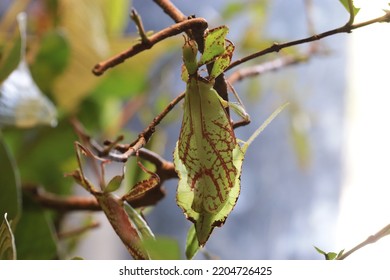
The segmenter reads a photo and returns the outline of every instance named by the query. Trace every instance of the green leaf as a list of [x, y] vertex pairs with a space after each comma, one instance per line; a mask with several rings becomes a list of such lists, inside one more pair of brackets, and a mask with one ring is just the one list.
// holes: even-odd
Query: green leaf
[[235, 46], [231, 43], [229, 43], [226, 48], [224, 53], [215, 59], [214, 64], [212, 70], [210, 74], [210, 79], [214, 79], [224, 72], [226, 68], [230, 65], [231, 60], [234, 50]]
[[216, 28], [215, 28], [208, 31], [205, 36], [205, 44], [204, 51], [198, 64], [198, 65], [202, 65], [207, 64], [211, 62], [221, 55], [225, 52], [225, 39], [228, 32], [229, 31], [227, 26], [221, 26]]
[[345, 250], [346, 249], [344, 249], [340, 251], [337, 255], [335, 259], [336, 259], [340, 258], [343, 254]]
[[132, 222], [135, 226], [136, 230], [139, 232], [142, 239], [154, 239], [154, 235], [152, 231], [145, 220], [144, 219], [135, 209], [128, 204], [129, 203], [124, 202], [124, 209]]
[[16, 260], [16, 250], [15, 246], [14, 237], [9, 223], [7, 219], [7, 214], [4, 214], [3, 220], [0, 226], [0, 260]]
[[325, 259], [329, 260], [333, 260], [337, 257], [337, 253], [333, 252], [329, 252], [329, 254], [328, 252], [326, 256], [327, 258]]
[[159, 237], [155, 239], [147, 239], [143, 241], [143, 245], [148, 252], [152, 260], [176, 260], [180, 259], [180, 250], [179, 245], [177, 241], [173, 239], [164, 237]]
[[323, 254], [321, 255], [326, 255], [326, 253], [322, 250], [319, 248], [315, 246], [314, 247], [318, 253]]
[[4, 47], [1, 53], [0, 68], [0, 84], [7, 78], [18, 65], [21, 58], [21, 52], [22, 42], [20, 34], [20, 32], [19, 31], [16, 37]]
[[194, 225], [192, 225], [189, 230], [187, 234], [186, 245], [186, 249], [185, 254], [186, 252], [186, 258], [190, 260], [190, 259], [194, 259], [193, 258], [199, 250], [200, 249], [198, 241], [196, 235], [196, 233]]
[[[349, 6], [349, 0], [339, 0], [348, 12], [349, 13], [350, 13]], [[353, 9], [353, 16], [355, 17], [359, 11], [361, 9], [356, 7], [355, 6], [353, 2], [355, 1], [352, 1]]]
[[342, 254], [344, 250], [340, 251], [338, 254], [334, 252], [329, 252], [327, 253], [315, 246], [314, 247], [318, 253], [319, 253], [323, 255], [324, 255], [325, 259], [328, 260], [335, 260], [338, 256]]
[[105, 14], [107, 27], [109, 34], [117, 35], [123, 32], [127, 25], [129, 13], [128, 12], [131, 5], [133, 1], [123, 0], [117, 0], [115, 1], [103, 1], [101, 5], [104, 5]]
[[25, 260], [50, 260], [57, 257], [57, 241], [53, 232], [53, 223], [50, 216], [41, 207], [26, 196], [23, 199], [24, 203], [23, 206], [24, 210], [15, 232], [15, 241], [18, 254], [18, 259]]
[[0, 215], [3, 215], [4, 213], [8, 213], [8, 217], [13, 220], [17, 219], [20, 213], [21, 209], [21, 201], [20, 196], [21, 190], [19, 172], [15, 161], [8, 148], [6, 144], [3, 140], [2, 134], [0, 132], [0, 168], [1, 172], [0, 181]]
[[122, 183], [124, 178], [124, 174], [122, 172], [122, 175], [117, 175], [112, 178], [109, 182], [104, 190], [104, 192], [109, 193], [109, 192], [113, 192], [117, 190], [118, 190]]
[[44, 186], [46, 190], [50, 191], [57, 194], [69, 194], [72, 184], [72, 180], [66, 179], [62, 179], [65, 173], [72, 169], [68, 165], [75, 166], [74, 146], [75, 136], [74, 130], [68, 120], [60, 122], [56, 128], [42, 127], [29, 131], [12, 131], [7, 131], [7, 135], [3, 135], [7, 138], [7, 144], [12, 145], [18, 141], [18, 145], [15, 149], [15, 156], [18, 160], [18, 165], [22, 179], [33, 184], [38, 184]]
[[70, 51], [71, 51], [69, 43], [64, 33], [58, 30], [54, 30], [45, 34], [40, 43], [40, 48], [36, 56], [34, 63], [30, 68], [32, 75], [35, 81], [41, 90], [45, 92], [48, 92], [52, 90], [52, 87], [55, 80], [65, 69], [68, 64], [70, 56]]

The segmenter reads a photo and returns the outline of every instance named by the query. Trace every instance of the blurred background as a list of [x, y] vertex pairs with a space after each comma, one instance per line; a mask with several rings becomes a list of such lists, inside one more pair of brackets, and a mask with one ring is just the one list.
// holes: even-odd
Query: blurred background
[[[222, 228], [215, 229], [203, 252], [196, 256], [201, 259], [211, 256], [223, 259], [323, 259], [314, 246], [328, 252], [351, 248], [389, 223], [389, 181], [385, 160], [389, 158], [387, 118], [387, 70], [390, 25], [383, 23], [361, 28], [351, 33], [332, 36], [317, 42], [287, 49], [254, 60], [240, 66], [236, 70], [259, 64], [276, 69], [236, 82], [234, 86], [252, 120], [251, 124], [236, 130], [237, 137], [246, 140], [276, 108], [288, 101], [289, 105], [250, 146], [243, 165], [241, 192], [237, 205]], [[100, 142], [124, 133], [127, 143], [132, 142], [141, 130], [175, 97], [185, 89], [180, 75], [182, 36], [172, 37], [96, 78], [90, 71], [95, 64], [127, 48], [137, 41], [136, 27], [128, 16], [133, 6], [141, 16], [145, 29], [156, 32], [174, 23], [153, 1], [22, 0], [0, 2], [0, 43], [5, 51], [15, 29], [15, 15], [25, 9], [28, 15], [27, 59], [35, 82], [57, 107], [59, 124], [54, 128], [42, 126], [26, 129], [10, 126], [2, 128], [3, 137], [15, 160], [22, 183], [42, 186], [54, 193], [88, 195], [63, 174], [74, 170], [76, 163], [73, 143], [77, 138], [68, 120], [74, 116], [80, 119], [92, 136]], [[326, 0], [258, 1], [199, 1], [172, 1], [184, 14], [207, 18], [210, 28], [226, 24], [231, 29], [228, 37], [236, 46], [234, 60], [269, 46], [274, 42], [286, 42], [339, 27], [348, 22], [349, 14], [338, 0]], [[128, 259], [128, 254], [102, 213], [70, 213], [60, 225], [52, 224], [54, 215], [37, 207], [31, 216], [23, 213], [16, 230], [16, 242], [20, 244], [19, 258], [52, 258], [58, 254], [62, 258], [78, 256], [88, 259]], [[152, 209], [148, 209], [146, 219], [155, 234], [176, 239], [183, 258], [186, 234], [190, 224], [175, 203], [176, 179], [164, 183], [168, 195]], [[148, 147], [170, 161], [179, 133], [182, 111], [179, 104], [158, 127]], [[61, 247], [42, 245], [41, 255], [35, 255], [31, 244], [48, 234], [54, 239], [52, 227], [57, 225], [63, 233], [92, 222], [98, 221], [100, 226], [77, 237], [61, 240]], [[387, 1], [362, 1], [354, 1], [361, 8], [355, 22], [382, 16]], [[390, 243], [386, 239], [356, 253], [353, 258], [383, 258], [388, 251]], [[128, 162], [127, 185], [136, 182], [142, 175], [134, 171], [134, 162]], [[288, 57], [300, 58], [295, 65], [276, 67], [277, 63]], [[41, 214], [41, 232], [33, 235], [30, 230], [38, 225], [34, 219]], [[232, 75], [236, 68], [226, 73]]]

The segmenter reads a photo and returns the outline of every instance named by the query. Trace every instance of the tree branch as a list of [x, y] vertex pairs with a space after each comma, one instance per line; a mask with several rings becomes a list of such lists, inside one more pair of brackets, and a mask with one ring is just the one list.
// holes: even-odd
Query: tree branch
[[383, 228], [378, 232], [375, 234], [370, 236], [364, 241], [359, 244], [350, 250], [342, 254], [336, 259], [341, 260], [342, 260], [346, 258], [358, 250], [370, 244], [372, 244], [376, 242], [386, 236], [390, 235], [390, 224]]
[[[184, 97], [186, 93], [182, 93], [168, 104], [168, 106], [156, 117], [153, 120], [139, 135], [137, 139], [133, 143], [125, 145], [116, 145], [114, 148], [122, 154], [114, 153], [110, 152], [108, 155], [111, 159], [116, 161], [125, 162], [131, 156], [136, 152], [145, 146], [145, 145], [149, 140], [153, 134], [155, 130], [155, 128], [165, 117], [172, 109], [175, 105], [179, 103]], [[106, 156], [105, 154], [101, 154], [101, 156]]]
[[181, 22], [187, 19], [187, 17], [175, 6], [168, 0], [154, 0], [155, 3], [162, 8], [163, 11], [168, 15], [177, 23]]
[[194, 29], [201, 30], [202, 32], [206, 29], [208, 25], [205, 19], [201, 18], [192, 18], [175, 24], [160, 31], [148, 37], [147, 40], [143, 40], [139, 43], [131, 47], [127, 50], [122, 52], [107, 60], [99, 63], [95, 65], [92, 71], [96, 76], [102, 75], [106, 70], [124, 62], [125, 60], [134, 56], [144, 51], [153, 47], [157, 43], [165, 39], [179, 34], [185, 31], [190, 29]]
[[390, 11], [385, 11], [385, 15], [375, 18], [371, 20], [360, 23], [354, 24], [350, 24], [350, 21], [345, 25], [341, 27], [318, 34], [305, 38], [293, 41], [282, 43], [275, 43], [271, 46], [260, 51], [252, 54], [243, 58], [237, 60], [230, 64], [226, 71], [227, 71], [243, 63], [258, 57], [274, 52], [278, 52], [281, 50], [292, 46], [299, 45], [319, 40], [326, 37], [341, 33], [351, 33], [355, 29], [361, 28], [361, 27], [376, 23], [386, 22], [390, 22]]
[[92, 211], [100, 211], [102, 210], [96, 199], [94, 197], [70, 196], [65, 197], [50, 193], [46, 191], [42, 188], [34, 187], [23, 188], [23, 191], [31, 196], [34, 201], [47, 208], [53, 209], [66, 212], [69, 211], [85, 210]]
[[261, 75], [267, 72], [275, 71], [288, 66], [297, 64], [302, 62], [306, 62], [309, 58], [310, 54], [302, 54], [300, 55], [289, 55], [285, 56], [257, 65], [245, 68], [239, 70], [234, 72], [233, 74], [228, 77], [228, 81], [233, 84], [246, 78]]

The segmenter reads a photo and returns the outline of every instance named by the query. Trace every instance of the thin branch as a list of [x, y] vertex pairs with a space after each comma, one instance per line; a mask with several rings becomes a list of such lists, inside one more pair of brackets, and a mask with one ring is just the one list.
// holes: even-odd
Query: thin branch
[[[123, 140], [122, 136], [120, 136], [113, 142], [109, 141], [105, 141], [103, 146], [99, 145], [95, 140], [86, 133], [84, 128], [80, 122], [76, 119], [72, 119], [72, 124], [76, 132], [83, 143], [88, 143], [97, 153], [98, 157], [108, 158], [111, 160], [119, 162], [126, 162], [128, 158], [134, 155], [138, 151], [146, 145], [155, 131], [156, 126], [160, 124], [160, 123], [165, 117], [184, 97], [186, 93], [182, 93], [168, 104], [166, 108], [156, 117], [152, 121], [138, 136], [134, 142], [130, 144], [118, 144], [119, 141]], [[113, 149], [118, 152], [112, 151]]]
[[154, 0], [155, 3], [162, 8], [163, 11], [168, 15], [177, 23], [181, 22], [187, 19], [187, 18], [177, 7], [173, 5], [171, 1], [167, 0]]
[[158, 154], [149, 150], [143, 148], [138, 151], [140, 157], [150, 162], [155, 165], [156, 169], [156, 173], [159, 177], [161, 181], [161, 185], [165, 180], [169, 179], [178, 178], [178, 176], [175, 170], [174, 165], [172, 162], [166, 160]]
[[[195, 18], [194, 14], [193, 16], [188, 17], [181, 12], [170, 0], [153, 0], [166, 14], [174, 20], [174, 22], [178, 23], [191, 18]], [[188, 29], [185, 31], [189, 37], [194, 39], [197, 42], [199, 51], [203, 54], [204, 44], [203, 37], [204, 31], [205, 29], [202, 30], [198, 29]]]
[[141, 38], [141, 42], [146, 45], [150, 44], [149, 39], [146, 34], [145, 30], [143, 26], [142, 20], [140, 16], [134, 8], [133, 8], [131, 13], [130, 16], [136, 25], [138, 32]]
[[127, 50], [122, 52], [107, 60], [99, 63], [95, 65], [92, 71], [96, 76], [102, 75], [106, 70], [124, 62], [125, 60], [134, 56], [144, 51], [153, 47], [157, 43], [163, 40], [168, 38], [179, 34], [185, 31], [190, 29], [194, 29], [201, 30], [202, 34], [208, 25], [205, 19], [201, 18], [193, 18], [175, 24], [160, 31], [148, 37], [147, 40], [143, 40], [139, 43], [131, 47]]
[[138, 138], [133, 143], [126, 145], [118, 145], [114, 148], [118, 151], [122, 153], [120, 154], [110, 152], [109, 156], [112, 160], [124, 162], [137, 151], [141, 149], [149, 140], [153, 134], [155, 130], [155, 128], [165, 117], [174, 107], [176, 105], [184, 98], [185, 94], [186, 93], [182, 93], [168, 104], [168, 105], [157, 117], [156, 116], [146, 129], [139, 134]]
[[53, 209], [61, 211], [75, 211], [79, 210], [98, 211], [102, 210], [96, 199], [94, 197], [70, 196], [65, 197], [50, 193], [41, 188], [35, 187], [29, 187], [27, 188], [23, 188], [23, 191], [31, 196], [34, 201], [47, 208]]
[[378, 232], [375, 234], [370, 236], [364, 241], [359, 244], [350, 250], [344, 253], [336, 259], [341, 260], [342, 260], [346, 258], [358, 250], [370, 244], [372, 244], [376, 242], [386, 236], [390, 235], [390, 224], [383, 228]]
[[95, 222], [97, 221], [93, 222], [80, 228], [74, 229], [69, 231], [63, 232], [58, 233], [57, 235], [59, 239], [63, 239], [72, 237], [77, 236], [79, 236], [84, 233], [92, 229], [94, 229], [100, 226], [99, 222]]
[[289, 55], [285, 56], [257, 65], [245, 68], [239, 70], [234, 72], [233, 74], [228, 77], [228, 81], [233, 84], [246, 78], [261, 75], [265, 73], [273, 71], [303, 62], [305, 62], [309, 59], [309, 55]]
[[349, 22], [345, 25], [341, 27], [318, 34], [305, 38], [293, 41], [282, 43], [275, 43], [271, 46], [260, 51], [252, 54], [243, 58], [237, 60], [230, 64], [226, 71], [227, 71], [243, 63], [258, 57], [274, 52], [278, 52], [283, 49], [293, 46], [307, 43], [317, 41], [326, 37], [341, 33], [351, 33], [355, 29], [372, 24], [377, 23], [386, 22], [390, 22], [390, 11], [385, 11], [385, 15], [375, 18], [371, 20], [360, 23], [354, 24], [349, 24]]

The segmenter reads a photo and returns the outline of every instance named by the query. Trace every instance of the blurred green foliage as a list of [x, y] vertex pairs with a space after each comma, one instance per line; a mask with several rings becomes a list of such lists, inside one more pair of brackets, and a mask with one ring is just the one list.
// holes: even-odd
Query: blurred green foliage
[[[52, 193], [63, 195], [74, 193], [74, 182], [69, 178], [64, 178], [64, 174], [78, 168], [73, 143], [78, 138], [70, 122], [73, 118], [78, 118], [97, 141], [112, 139], [121, 134], [125, 135], [126, 141], [131, 143], [140, 130], [130, 130], [129, 122], [133, 119], [144, 127], [160, 112], [177, 92], [170, 92], [173, 88], [163, 87], [162, 92], [154, 93], [151, 80], [162, 82], [171, 70], [160, 62], [162, 58], [167, 58], [174, 51], [181, 53], [182, 38], [178, 37], [164, 41], [153, 47], [153, 51], [142, 53], [131, 59], [131, 63], [121, 64], [100, 77], [92, 76], [91, 69], [95, 64], [126, 49], [136, 41], [138, 37], [125, 34], [132, 2], [127, 0], [45, 0], [39, 1], [19, 0], [12, 3], [0, 20], [0, 82], [4, 80], [17, 65], [20, 58], [20, 38], [16, 26], [16, 14], [27, 9], [28, 21], [27, 59], [34, 79], [42, 91], [52, 99], [59, 112], [58, 124], [55, 128], [39, 127], [24, 129], [13, 127], [2, 127], [0, 137], [0, 218], [7, 212], [15, 235], [17, 255], [19, 259], [52, 259], [72, 257], [57, 237], [61, 232], [61, 214], [43, 208], [21, 193], [21, 189], [30, 186], [42, 187]], [[264, 25], [266, 21], [267, 1], [248, 1], [247, 6], [242, 5], [240, 1], [230, 1], [222, 8], [221, 15], [232, 24], [245, 16], [245, 31], [235, 43], [244, 55], [269, 45], [271, 41], [264, 39]], [[144, 245], [154, 249], [152, 253], [155, 258], [179, 258], [178, 245], [172, 239], [158, 238]], [[133, 160], [127, 164], [126, 189], [143, 179], [145, 175]], [[166, 133], [160, 128], [147, 146], [158, 154], [165, 151]], [[297, 130], [293, 133], [298, 152], [306, 146], [305, 132]], [[260, 92], [259, 83], [252, 83], [250, 92]], [[176, 120], [177, 115], [173, 112], [164, 121], [165, 123]], [[177, 72], [177, 80], [180, 80], [180, 70], [176, 68]], [[304, 157], [308, 157], [308, 151], [303, 149]], [[137, 110], [146, 105], [148, 110]], [[150, 77], [152, 70], [157, 77]], [[262, 97], [256, 93], [256, 98]]]
[[60, 254], [59, 243], [55, 236], [60, 229], [58, 221], [62, 216], [42, 208], [26, 196], [21, 199], [21, 187], [32, 186], [42, 187], [53, 193], [64, 195], [73, 193], [73, 181], [63, 175], [77, 167], [73, 143], [77, 138], [70, 120], [76, 116], [87, 128], [89, 133], [99, 139], [106, 139], [122, 133], [134, 135], [124, 127], [128, 121], [122, 116], [130, 113], [122, 111], [123, 105], [134, 97], [145, 93], [147, 89], [147, 76], [151, 63], [161, 55], [162, 49], [154, 54], [141, 58], [142, 62], [130, 64], [125, 67], [119, 67], [99, 78], [92, 75], [91, 70], [94, 64], [128, 47], [135, 38], [123, 34], [128, 22], [128, 14], [131, 4], [128, 0], [112, 1], [100, 0], [92, 3], [87, 0], [77, 1], [47, 0], [45, 1], [14, 1], [0, 20], [0, 80], [2, 81], [17, 67], [20, 57], [20, 38], [16, 24], [16, 14], [27, 9], [28, 23], [27, 59], [34, 79], [41, 90], [53, 100], [59, 112], [59, 123], [55, 128], [45, 127], [36, 127], [23, 130], [15, 127], [3, 127], [0, 139], [0, 166], [2, 173], [0, 180], [0, 214], [8, 213], [8, 220], [13, 220], [18, 255], [18, 259], [49, 259], [67, 257]]

